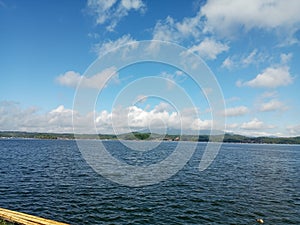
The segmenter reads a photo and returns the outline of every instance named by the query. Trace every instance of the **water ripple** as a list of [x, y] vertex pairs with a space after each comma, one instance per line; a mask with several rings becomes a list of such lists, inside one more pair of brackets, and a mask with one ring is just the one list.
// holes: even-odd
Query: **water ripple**
[[[45, 140], [0, 140], [0, 207], [21, 211], [48, 218], [75, 224], [213, 224], [255, 224], [255, 218], [264, 218], [267, 224], [300, 224], [300, 180], [299, 176], [300, 168], [300, 146], [275, 145], [224, 144], [216, 159], [208, 169], [202, 172], [198, 171], [199, 162], [206, 144], [199, 144], [194, 156], [182, 170], [168, 180], [152, 186], [132, 188], [117, 185], [95, 173], [82, 158], [74, 141]], [[129, 163], [137, 165], [147, 165], [164, 159], [172, 150], [175, 144], [171, 142], [162, 143], [155, 151], [131, 152], [116, 142], [105, 142], [106, 146], [111, 149], [111, 154]]]

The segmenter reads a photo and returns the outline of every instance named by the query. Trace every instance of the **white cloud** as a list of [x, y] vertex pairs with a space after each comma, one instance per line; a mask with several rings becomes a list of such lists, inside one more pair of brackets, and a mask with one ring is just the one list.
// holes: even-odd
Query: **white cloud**
[[[177, 21], [169, 15], [166, 19], [157, 21], [154, 27], [152, 35], [152, 40], [157, 40], [161, 41], [174, 42], [180, 43], [186, 40], [190, 40], [190, 42], [196, 41], [198, 42], [200, 37], [203, 33], [203, 22], [199, 13], [198, 13], [193, 17], [184, 17], [181, 21]], [[159, 47], [159, 43], [153, 42], [149, 47], [149, 51], [156, 51]]]
[[268, 62], [269, 61], [272, 59], [272, 56], [271, 56], [265, 52], [260, 51], [260, 53], [257, 49], [253, 49], [249, 54], [238, 56], [237, 54], [236, 57], [237, 59], [241, 59], [239, 60], [241, 61], [236, 63], [244, 67], [246, 67], [250, 65], [257, 65]]
[[142, 129], [146, 129], [154, 125], [156, 130], [170, 128], [175, 129], [192, 130], [197, 131], [200, 129], [210, 129], [212, 124], [210, 120], [202, 120], [195, 116], [197, 111], [185, 109], [180, 112], [175, 112], [173, 108], [168, 104], [163, 102], [155, 106], [153, 109], [149, 110], [142, 109], [136, 106], [132, 106], [125, 108], [120, 108], [114, 109], [111, 113], [105, 112], [101, 112], [96, 119], [98, 129], [111, 129], [112, 126], [114, 126], [114, 130], [118, 133], [127, 132], [133, 129], [138, 130]]
[[205, 38], [199, 45], [195, 45], [190, 48], [189, 50], [200, 55], [202, 57], [208, 59], [216, 59], [219, 54], [223, 52], [225, 52], [229, 50], [229, 46], [220, 42], [218, 42], [211, 38]]
[[72, 119], [72, 110], [63, 108], [65, 106], [60, 106], [53, 110], [49, 112], [43, 114], [39, 112], [37, 108], [31, 107], [24, 110], [18, 103], [5, 101], [6, 102], [0, 102], [0, 124], [1, 130], [29, 131], [36, 132], [73, 132]]
[[236, 83], [237, 88], [238, 87], [242, 87], [243, 86], [243, 82], [241, 80], [237, 80]]
[[109, 11], [113, 6], [116, 2], [118, 0], [88, 0], [87, 2], [87, 6], [91, 9], [93, 13], [97, 14], [97, 23], [101, 24], [105, 22], [108, 18], [109, 20]]
[[164, 111], [168, 112], [172, 110], [172, 106], [169, 104], [165, 102], [161, 102], [161, 103], [155, 106], [153, 111], [156, 113], [162, 112], [166, 112]]
[[233, 56], [228, 57], [223, 61], [222, 66], [224, 68], [231, 69], [236, 68], [247, 67], [251, 65], [255, 65], [257, 66], [264, 63], [269, 62], [272, 58], [271, 56], [264, 52], [259, 52], [256, 48], [249, 53], [237, 54], [231, 55]]
[[211, 120], [201, 120], [198, 116], [197, 109], [184, 109], [179, 112], [174, 112], [175, 109], [168, 104], [164, 102], [161, 103], [148, 110], [140, 108], [136, 106], [130, 106], [126, 108], [119, 107], [114, 109], [110, 112], [103, 110], [99, 112], [94, 111], [83, 114], [61, 105], [52, 110], [44, 113], [33, 107], [24, 109], [16, 102], [9, 102], [0, 102], [0, 126], [1, 130], [12, 130], [38, 132], [64, 132], [73, 133], [73, 127], [72, 116], [75, 122], [76, 126], [75, 132], [80, 133], [93, 133], [95, 125], [97, 127], [97, 131], [101, 133], [114, 133], [114, 129], [118, 133], [128, 132], [134, 130], [153, 128], [157, 130], [165, 130], [166, 128], [179, 129], [196, 132], [200, 129], [210, 129], [212, 124]]
[[247, 31], [256, 28], [268, 29], [292, 27], [299, 25], [300, 19], [299, 9], [300, 7], [300, 1], [296, 0], [291, 0], [287, 2], [284, 0], [253, 0], [249, 1], [231, 0], [225, 0], [221, 1], [215, 0], [209, 0], [201, 9], [201, 15], [206, 17], [206, 30], [215, 31], [223, 35], [229, 36], [233, 34], [238, 28], [243, 27]]
[[184, 74], [183, 71], [179, 70], [178, 69], [175, 73], [175, 75], [180, 76], [182, 76]]
[[201, 36], [203, 27], [203, 22], [201, 21], [201, 17], [199, 13], [193, 17], [186, 17], [181, 20], [183, 21], [175, 21], [172, 17], [168, 16], [165, 20], [161, 20], [157, 22], [153, 30], [153, 39], [156, 40], [168, 41], [179, 42], [185, 39], [186, 38], [192, 38], [197, 39]]
[[122, 18], [128, 15], [129, 11], [134, 10], [134, 11], [138, 11], [142, 13], [145, 11], [146, 7], [142, 0], [123, 0], [119, 1], [115, 0], [88, 0], [87, 5], [88, 8], [92, 14], [96, 15], [96, 23], [99, 24], [103, 24], [108, 23], [107, 27], [105, 28], [109, 31], [114, 31], [114, 30], [116, 26]]
[[164, 71], [160, 73], [160, 77], [162, 77], [166, 79], [166, 85], [168, 90], [172, 90], [176, 85], [177, 84], [183, 82], [187, 79], [186, 75], [181, 71], [177, 70], [178, 71], [174, 71], [176, 72], [172, 74]]
[[225, 111], [225, 116], [229, 117], [240, 116], [247, 114], [249, 111], [247, 107], [245, 106], [237, 106], [239, 107], [227, 108]]
[[198, 37], [201, 35], [202, 31], [201, 32], [203, 25], [201, 21], [201, 17], [199, 13], [194, 17], [186, 17], [180, 22], [178, 22], [175, 24], [178, 31], [182, 36], [187, 37], [187, 36]]
[[91, 32], [87, 34], [88, 37], [92, 39], [99, 39], [100, 37], [101, 36], [97, 33], [93, 33]]
[[249, 55], [242, 60], [243, 64], [248, 65], [252, 63], [253, 63], [255, 57], [257, 53], [257, 49], [254, 49]]
[[255, 130], [270, 129], [274, 128], [274, 126], [266, 125], [264, 122], [259, 120], [260, 119], [255, 118], [254, 119], [248, 122], [246, 122], [242, 123], [241, 128], [247, 130]]
[[264, 128], [264, 123], [256, 118], [254, 118], [254, 119], [248, 122], [243, 123], [241, 126], [242, 129], [251, 130], [261, 129]]
[[175, 24], [174, 20], [172, 17], [168, 16], [165, 20], [166, 21], [158, 21], [155, 26], [153, 32], [153, 40], [170, 41], [177, 41], [180, 39], [180, 35], [174, 24]]
[[223, 61], [222, 66], [223, 67], [229, 69], [231, 69], [234, 65], [234, 63], [230, 57], [228, 57]]
[[206, 87], [208, 88], [202, 88], [202, 92], [203, 92], [205, 96], [208, 96], [213, 93], [213, 88]]
[[[132, 106], [125, 108], [116, 108], [109, 112], [106, 109], [99, 112], [89, 112], [83, 115], [73, 110], [61, 105], [45, 113], [34, 107], [22, 108], [19, 103], [10, 101], [2, 101], [0, 104], [0, 130], [8, 130], [36, 132], [52, 132], [63, 133], [61, 132], [73, 133], [72, 115], [76, 123], [76, 132], [81, 133], [94, 133], [93, 129], [96, 125], [98, 133], [114, 133], [112, 123], [117, 133], [121, 133], [150, 128], [155, 128], [156, 131], [163, 131], [167, 128], [174, 129], [180, 129], [194, 133], [200, 129], [202, 130], [210, 129], [212, 125], [212, 120], [202, 120], [197, 116], [198, 110], [190, 108], [181, 110], [180, 112], [175, 112], [171, 106], [165, 103], [158, 104], [153, 109], [142, 109], [136, 106]], [[257, 136], [266, 135], [273, 135], [265, 131], [276, 127], [265, 124], [265, 123], [255, 118], [252, 120], [241, 124], [235, 123], [226, 125], [226, 129], [237, 131], [241, 134]], [[294, 125], [286, 127], [287, 135], [300, 136], [300, 125]]]
[[46, 114], [44, 118], [49, 126], [50, 126], [52, 130], [57, 129], [58, 131], [59, 132], [72, 130], [73, 125], [72, 124], [72, 120], [73, 110], [71, 109], [66, 109], [62, 104], [55, 109], [51, 110], [50, 112]]
[[281, 86], [286, 86], [292, 83], [293, 82], [293, 78], [290, 74], [288, 66], [280, 66], [278, 67], [270, 67], [266, 68], [263, 72], [259, 74], [252, 80], [245, 82], [238, 81], [236, 86], [243, 86], [258, 87], [275, 88]]
[[126, 8], [128, 10], [129, 10], [133, 9], [138, 10], [145, 6], [143, 2], [140, 0], [122, 0], [121, 2], [122, 6]]
[[293, 54], [291, 53], [287, 53], [289, 54], [282, 53], [280, 56], [281, 59], [281, 63], [285, 65], [286, 64], [292, 59]]
[[67, 86], [76, 88], [80, 81], [82, 77], [79, 73], [72, 71], [67, 71], [66, 73], [59, 75], [56, 79], [56, 81], [60, 84], [64, 86]]
[[296, 136], [300, 136], [300, 124], [296, 125], [288, 126], [287, 129], [289, 133], [289, 135]]
[[[238, 0], [226, 0], [222, 1], [214, 0], [208, 0], [205, 5], [203, 5], [194, 17], [184, 17], [181, 21], [177, 21], [173, 18], [169, 16], [164, 20], [161, 20], [157, 22], [153, 31], [153, 39], [160, 40], [178, 42], [188, 39], [197, 41], [206, 34], [221, 34], [221, 36], [231, 37], [239, 34], [241, 28], [246, 32], [256, 28], [268, 30], [276, 30], [281, 29], [282, 32], [276, 32], [276, 34], [285, 34], [281, 37], [287, 39], [286, 43], [295, 43], [295, 38], [293, 38], [293, 34], [299, 29], [300, 15], [298, 12], [298, 8], [300, 8], [300, 2], [297, 0], [291, 0], [288, 4], [283, 0], [254, 0], [245, 2]], [[257, 53], [253, 52], [253, 57]], [[245, 63], [250, 63], [246, 59]]]
[[273, 99], [267, 102], [263, 103], [262, 103], [259, 109], [260, 111], [265, 112], [281, 110], [287, 110], [287, 108], [284, 103], [280, 102], [279, 100]]
[[132, 104], [134, 105], [140, 103], [144, 103], [148, 98], [148, 96], [144, 95], [138, 95], [135, 100], [134, 100]]
[[89, 88], [93, 88], [100, 89], [107, 86], [107, 82], [111, 80], [115, 82], [119, 82], [118, 75], [117, 71], [115, 67], [110, 67], [90, 77], [83, 76], [73, 71], [69, 71], [64, 74], [61, 75], [56, 78], [57, 82], [62, 85], [72, 87], [76, 87], [80, 82], [80, 87]]
[[270, 98], [274, 98], [278, 96], [278, 92], [276, 91], [268, 91], [264, 92], [261, 96], [261, 98], [265, 99]]
[[126, 48], [122, 50], [125, 51], [122, 53], [126, 54], [126, 51], [128, 51], [132, 48], [136, 48], [138, 44], [139, 43], [128, 34], [127, 35], [123, 35], [123, 36], [113, 41], [111, 40], [98, 44], [97, 43], [94, 47], [94, 51], [99, 55], [97, 56], [102, 56], [106, 54], [111, 51], [113, 51], [120, 47], [122, 47], [126, 45]]

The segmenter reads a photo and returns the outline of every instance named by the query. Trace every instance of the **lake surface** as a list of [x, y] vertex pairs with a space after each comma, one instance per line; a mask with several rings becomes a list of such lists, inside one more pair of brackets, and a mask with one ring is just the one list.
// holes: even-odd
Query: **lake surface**
[[[11, 209], [73, 224], [165, 224], [256, 224], [256, 218], [263, 218], [266, 224], [300, 224], [300, 145], [223, 144], [218, 155], [209, 168], [202, 172], [198, 170], [199, 163], [205, 147], [206, 143], [199, 143], [193, 156], [183, 169], [169, 179], [155, 185], [140, 187], [127, 187], [114, 183], [98, 174], [86, 163], [77, 147], [76, 142], [67, 140], [0, 140], [0, 207]], [[149, 157], [156, 161], [162, 159], [172, 152], [177, 142], [164, 142], [151, 152], [131, 152], [120, 143], [115, 141], [106, 141], [105, 144], [113, 156], [133, 164], [149, 163]], [[94, 141], [86, 141], [92, 144]], [[185, 148], [189, 148], [188, 142]], [[147, 145], [147, 141], [142, 144]]]

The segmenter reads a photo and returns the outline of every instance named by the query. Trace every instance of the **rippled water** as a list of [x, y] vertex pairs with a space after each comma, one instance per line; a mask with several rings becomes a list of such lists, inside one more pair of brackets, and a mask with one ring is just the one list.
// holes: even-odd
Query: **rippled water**
[[[189, 163], [179, 172], [169, 179], [156, 185], [135, 188], [118, 185], [104, 178], [93, 171], [84, 160], [74, 141], [52, 140], [0, 140], [0, 207], [26, 212], [32, 214], [73, 224], [205, 224], [256, 224], [255, 218], [263, 218], [266, 224], [300, 224], [300, 146], [294, 145], [261, 145], [239, 144], [224, 144], [215, 160], [207, 170], [199, 173], [198, 166], [205, 147], [205, 143], [199, 143], [196, 151]], [[133, 164], [138, 164], [149, 158], [155, 161], [162, 159], [172, 152], [176, 142], [163, 142], [156, 150], [145, 152], [131, 152], [118, 142], [109, 141], [104, 144], [111, 149], [111, 155]], [[186, 143], [187, 149], [190, 143]]]

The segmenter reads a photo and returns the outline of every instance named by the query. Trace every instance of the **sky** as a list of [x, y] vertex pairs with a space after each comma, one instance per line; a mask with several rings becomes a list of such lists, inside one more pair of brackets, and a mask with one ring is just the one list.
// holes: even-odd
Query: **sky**
[[[136, 130], [145, 130], [158, 131], [172, 129], [189, 132], [212, 129], [222, 129], [228, 132], [251, 136], [300, 136], [300, 101], [299, 97], [300, 79], [300, 0], [254, 0], [250, 1], [230, 0], [218, 1], [214, 0], [200, 1], [167, 0], [161, 1], [139, 0], [62, 0], [40, 1], [0, 0], [0, 130], [40, 132], [74, 132], [74, 120], [79, 132], [91, 133], [95, 130], [99, 133], [121, 133]], [[167, 54], [166, 61], [182, 59], [179, 49], [199, 61], [189, 63], [186, 56], [185, 66], [176, 66], [158, 61]], [[153, 47], [156, 40], [160, 42], [156, 56], [157, 61], [142, 61], [143, 54]], [[225, 124], [214, 126], [217, 116], [225, 118]], [[137, 62], [121, 67], [132, 56], [137, 58]], [[190, 72], [196, 65], [202, 68], [199, 73], [193, 76]], [[79, 102], [83, 100], [87, 104], [79, 106]]]

